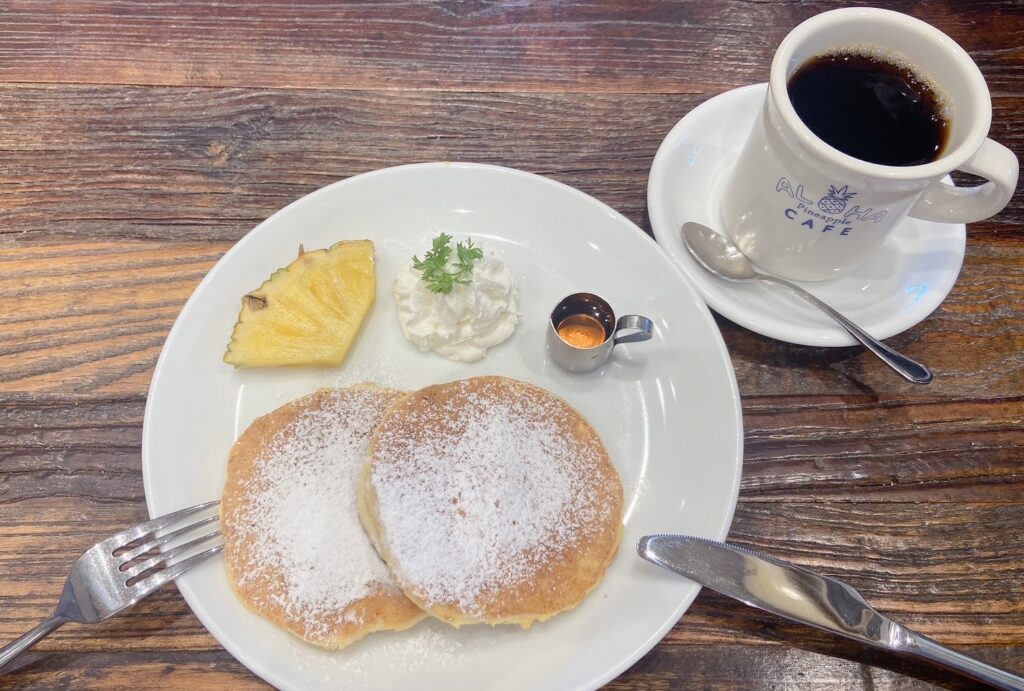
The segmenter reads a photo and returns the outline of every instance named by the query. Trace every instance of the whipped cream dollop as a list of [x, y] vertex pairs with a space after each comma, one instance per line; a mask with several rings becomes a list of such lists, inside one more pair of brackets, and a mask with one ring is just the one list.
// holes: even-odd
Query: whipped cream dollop
[[432, 351], [457, 362], [474, 362], [484, 357], [486, 350], [506, 340], [513, 332], [518, 321], [517, 304], [518, 291], [507, 266], [500, 260], [488, 254], [474, 263], [470, 284], [456, 284], [449, 294], [430, 292], [420, 273], [409, 263], [399, 273], [394, 286], [394, 292], [400, 325], [405, 337], [424, 352]]

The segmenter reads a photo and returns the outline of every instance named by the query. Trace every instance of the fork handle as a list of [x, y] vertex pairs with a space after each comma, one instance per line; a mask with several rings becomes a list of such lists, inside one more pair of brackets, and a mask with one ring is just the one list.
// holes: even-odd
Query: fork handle
[[33, 646], [39, 641], [69, 621], [61, 616], [52, 616], [0, 650], [0, 674], [4, 673], [5, 669], [14, 659]]

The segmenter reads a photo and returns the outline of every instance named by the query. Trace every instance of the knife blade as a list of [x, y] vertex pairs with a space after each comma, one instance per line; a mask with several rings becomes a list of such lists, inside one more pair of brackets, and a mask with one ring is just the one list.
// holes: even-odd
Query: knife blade
[[961, 673], [996, 688], [1024, 691], [1024, 678], [1012, 674], [950, 649], [892, 620], [873, 609], [853, 587], [842, 581], [818, 574], [793, 564], [734, 545], [685, 535], [649, 535], [640, 539], [637, 549], [642, 558], [693, 580], [724, 595], [791, 620], [849, 638], [871, 646], [913, 656]]

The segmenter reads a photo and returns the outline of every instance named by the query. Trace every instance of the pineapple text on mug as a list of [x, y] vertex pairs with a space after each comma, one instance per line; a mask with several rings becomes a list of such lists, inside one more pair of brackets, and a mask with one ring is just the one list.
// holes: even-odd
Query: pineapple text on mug
[[783, 214], [788, 220], [797, 222], [802, 227], [824, 233], [835, 231], [841, 236], [849, 236], [854, 227], [854, 221], [880, 223], [885, 217], [889, 210], [870, 207], [863, 208], [858, 204], [850, 205], [851, 200], [857, 196], [857, 192], [849, 190], [849, 185], [829, 185], [827, 193], [815, 201], [807, 196], [804, 185], [793, 185], [786, 177], [781, 177], [776, 186], [776, 191], [788, 195], [794, 202], [783, 210]]
[[[767, 98], [724, 186], [721, 207], [723, 226], [745, 255], [767, 272], [795, 280], [823, 280], [838, 277], [860, 266], [882, 245], [892, 228], [909, 216], [929, 221], [961, 224], [981, 220], [999, 212], [1009, 201], [1017, 184], [1018, 162], [1011, 150], [987, 138], [992, 116], [991, 100], [984, 79], [969, 55], [948, 36], [920, 20], [892, 11], [873, 8], [845, 8], [819, 14], [796, 27], [781, 43], [772, 61]], [[948, 142], [936, 160], [916, 165], [895, 166], [868, 162], [843, 153], [816, 136], [798, 116], [787, 91], [788, 79], [808, 61], [831, 51], [868, 46], [899, 57], [924, 74], [940, 89], [950, 110]], [[983, 177], [988, 181], [975, 187], [957, 188], [943, 180], [954, 169]]]

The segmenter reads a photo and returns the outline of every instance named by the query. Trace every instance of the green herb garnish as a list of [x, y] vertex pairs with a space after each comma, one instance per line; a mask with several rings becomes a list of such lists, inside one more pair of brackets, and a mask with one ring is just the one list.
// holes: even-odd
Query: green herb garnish
[[473, 246], [472, 239], [456, 245], [456, 262], [449, 266], [452, 253], [451, 236], [442, 233], [433, 240], [431, 248], [421, 261], [418, 256], [413, 256], [413, 268], [421, 272], [422, 278], [431, 292], [446, 294], [450, 293], [456, 284], [470, 284], [474, 263], [483, 257], [483, 249]]

